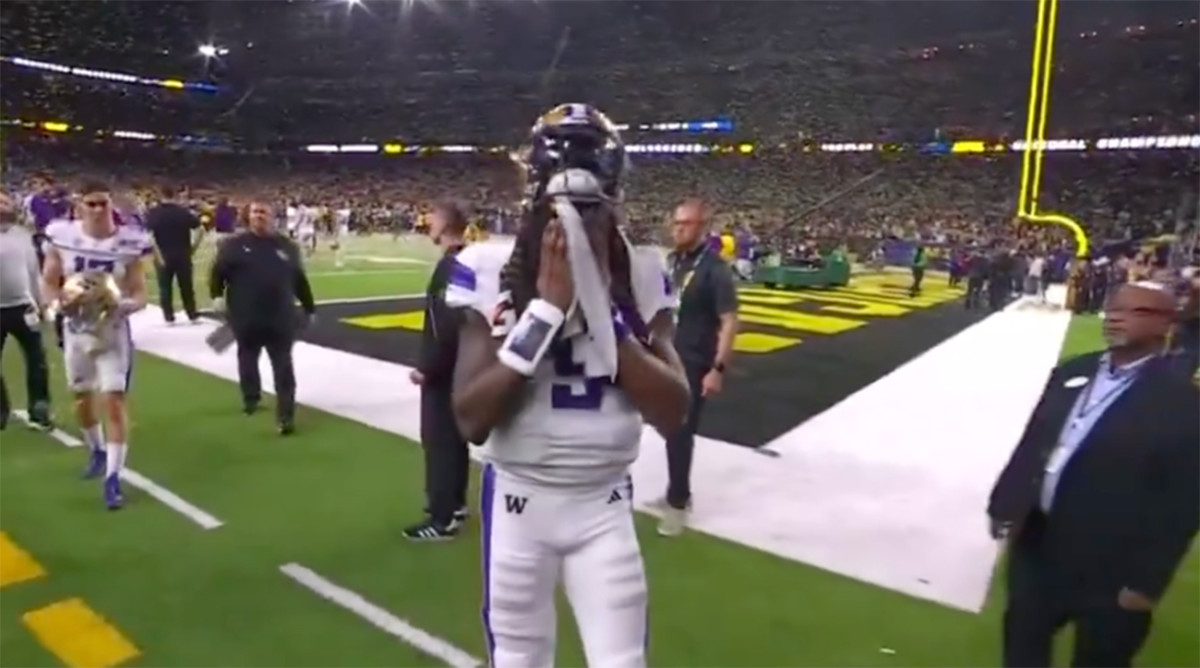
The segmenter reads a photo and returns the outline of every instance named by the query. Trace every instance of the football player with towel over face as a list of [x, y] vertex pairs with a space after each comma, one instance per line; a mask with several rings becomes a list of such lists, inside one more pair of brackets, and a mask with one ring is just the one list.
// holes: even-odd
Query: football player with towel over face
[[69, 390], [75, 394], [75, 410], [91, 457], [84, 477], [90, 478], [104, 473], [103, 496], [109, 509], [121, 508], [123, 499], [119, 476], [127, 455], [129, 429], [125, 398], [132, 371], [134, 351], [128, 316], [146, 306], [147, 298], [143, 260], [153, 252], [152, 240], [141, 226], [115, 224], [110, 189], [101, 182], [85, 184], [79, 193], [80, 220], [57, 220], [47, 226], [42, 289], [53, 310], [64, 314], [64, 362]]
[[453, 407], [463, 435], [474, 444], [485, 444], [481, 507], [484, 580], [483, 618], [492, 666], [549, 667], [556, 663], [555, 591], [560, 580], [574, 612], [589, 665], [616, 668], [645, 666], [647, 641], [647, 585], [632, 516], [632, 485], [628, 469], [637, 456], [644, 420], [665, 435], [682, 425], [688, 405], [688, 388], [681, 364], [672, 347], [672, 296], [657, 250], [632, 248], [619, 227], [620, 183], [627, 162], [620, 136], [606, 116], [585, 104], [566, 104], [552, 110], [540, 118], [520, 159], [527, 176], [525, 211], [514, 246], [488, 241], [465, 248], [453, 266], [445, 301], [464, 310], [454, 386]]

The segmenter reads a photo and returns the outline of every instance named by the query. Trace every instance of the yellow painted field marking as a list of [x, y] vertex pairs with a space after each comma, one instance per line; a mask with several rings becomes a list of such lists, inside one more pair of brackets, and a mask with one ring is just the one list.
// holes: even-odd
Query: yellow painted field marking
[[416, 331], [422, 331], [424, 324], [424, 311], [409, 311], [411, 312], [367, 315], [343, 319], [342, 322], [355, 326], [373, 330], [392, 329], [408, 329]]
[[911, 298], [907, 293], [907, 287], [883, 285], [856, 285], [850, 288], [839, 288], [830, 292], [834, 294], [886, 302], [909, 308], [928, 308], [962, 296], [962, 291], [943, 289], [923, 289], [922, 294]]
[[772, 326], [792, 330], [805, 331], [829, 335], [842, 333], [865, 325], [865, 322], [845, 318], [793, 311], [772, 307], [744, 304], [739, 309], [739, 318], [740, 322]]
[[13, 542], [6, 533], [0, 531], [0, 588], [6, 587], [10, 585], [35, 579], [44, 576], [46, 571], [31, 555]]
[[111, 668], [139, 656], [140, 651], [114, 627], [79, 598], [70, 598], [22, 615], [23, 621], [42, 645], [69, 668]]
[[[858, 317], [898, 317], [908, 314], [911, 309], [892, 303], [884, 303], [874, 300], [842, 294], [830, 294], [815, 292], [804, 293], [803, 297], [793, 299], [790, 303], [814, 303], [821, 311]], [[778, 297], [750, 294], [740, 296], [740, 303], [763, 305], [778, 304], [782, 301]]]
[[[889, 276], [865, 276], [855, 278], [850, 286], [828, 290], [812, 291], [789, 291], [756, 287], [739, 288], [739, 319], [743, 324], [828, 335], [834, 335], [867, 325], [870, 321], [862, 318], [897, 318], [909, 314], [912, 310], [928, 308], [961, 296], [963, 290], [939, 285], [928, 286], [917, 298], [907, 295], [908, 286], [903, 277]], [[370, 314], [342, 319], [345, 324], [372, 330], [402, 329], [420, 332], [424, 328], [424, 310], [399, 313]], [[734, 349], [738, 352], [763, 354], [781, 351], [802, 343], [799, 337], [766, 332], [742, 331], [735, 339]], [[818, 311], [799, 311], [789, 307], [807, 303]]]
[[771, 334], [755, 332], [743, 332], [736, 335], [734, 346], [735, 352], [760, 354], [776, 352], [800, 344], [802, 340], [798, 337], [784, 337]]
[[761, 288], [743, 288], [738, 290], [739, 302], [749, 302], [766, 305], [785, 306], [800, 303], [803, 299], [803, 294], [792, 291], [784, 291]]

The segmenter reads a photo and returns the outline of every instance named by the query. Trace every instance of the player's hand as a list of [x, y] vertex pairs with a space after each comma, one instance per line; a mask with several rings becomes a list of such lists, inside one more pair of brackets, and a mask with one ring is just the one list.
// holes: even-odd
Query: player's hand
[[566, 313], [574, 298], [574, 289], [568, 256], [566, 235], [560, 222], [552, 219], [543, 234], [537, 287], [539, 296]]
[[1149, 597], [1135, 590], [1126, 587], [1121, 589], [1118, 594], [1117, 601], [1119, 607], [1125, 610], [1139, 612], [1147, 612], [1152, 611], [1155, 606], [1155, 602]]
[[701, 388], [702, 397], [708, 398], [716, 395], [721, 392], [723, 385], [723, 374], [714, 369], [707, 372], [702, 379]]
[[213, 299], [212, 306], [212, 310], [219, 315], [224, 315], [227, 310], [227, 305], [224, 297], [217, 297]]
[[42, 322], [42, 315], [43, 311], [41, 306], [35, 305], [30, 305], [26, 310], [24, 314], [24, 320], [27, 327], [35, 330], [39, 328]]
[[117, 311], [123, 315], [129, 315], [142, 309], [145, 306], [137, 300], [126, 297], [119, 298], [117, 305]]
[[424, 384], [425, 380], [425, 375], [416, 369], [413, 369], [409, 375], [410, 382], [414, 385], [420, 386]]

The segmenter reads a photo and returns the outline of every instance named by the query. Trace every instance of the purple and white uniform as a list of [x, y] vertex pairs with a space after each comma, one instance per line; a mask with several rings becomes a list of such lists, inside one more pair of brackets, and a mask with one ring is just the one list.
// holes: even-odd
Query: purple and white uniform
[[[128, 321], [125, 317], [116, 318], [97, 327], [90, 323], [77, 322], [68, 317], [64, 321], [64, 364], [70, 389], [74, 392], [123, 392], [127, 389], [133, 361], [133, 344]], [[109, 273], [120, 283], [131, 266], [152, 253], [151, 239], [143, 227], [129, 225], [116, 227], [113, 235], [102, 239], [93, 238], [84, 231], [82, 223], [76, 220], [57, 220], [46, 227], [46, 252], [55, 252], [61, 257], [64, 279], [78, 273], [100, 271]]]
[[[638, 456], [643, 420], [624, 392], [607, 378], [586, 378], [583, 362], [589, 337], [583, 333], [557, 341], [524, 387], [521, 408], [509, 421], [495, 429], [484, 447], [485, 469], [482, 487], [484, 582], [484, 619], [492, 666], [555, 666], [555, 593], [560, 577], [575, 614], [589, 665], [610, 668], [633, 668], [645, 665], [647, 588], [643, 564], [633, 522], [632, 485], [627, 469]], [[450, 306], [476, 310], [493, 325], [493, 336], [506, 337], [513, 321], [500, 290], [500, 272], [511, 252], [512, 242], [490, 241], [470, 245], [457, 256], [444, 297]], [[662, 310], [671, 311], [675, 304], [658, 250], [637, 247], [632, 250], [632, 281], [640, 317], [648, 323]]]

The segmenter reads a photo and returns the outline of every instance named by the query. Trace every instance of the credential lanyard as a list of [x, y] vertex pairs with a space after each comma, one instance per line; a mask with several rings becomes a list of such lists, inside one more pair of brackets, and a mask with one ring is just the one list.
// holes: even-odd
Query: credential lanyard
[[1134, 369], [1126, 370], [1123, 378], [1097, 398], [1093, 397], [1097, 380], [1105, 373], [1110, 373], [1102, 370], [1089, 381], [1072, 416], [1072, 424], [1076, 424], [1089, 416], [1098, 408], [1106, 405], [1112, 398], [1125, 390], [1137, 380], [1145, 366], [1151, 359], [1147, 358], [1138, 364]]
[[694, 276], [697, 267], [706, 252], [703, 248], [692, 252], [689, 258], [687, 255], [681, 256], [676, 254], [672, 268], [672, 278], [675, 284], [676, 293], [680, 298], [690, 284]]
[[1064, 434], [1058, 441], [1046, 462], [1043, 470], [1049, 475], [1058, 475], [1074, 451], [1066, 446], [1066, 436], [1075, 430], [1080, 428], [1086, 418], [1094, 413], [1097, 408], [1107, 405], [1110, 400], [1135, 382], [1140, 374], [1142, 366], [1139, 364], [1138, 368], [1128, 371], [1127, 375], [1097, 398], [1093, 397], [1096, 380], [1104, 373], [1109, 373], [1102, 370], [1090, 380], [1074, 406]]

